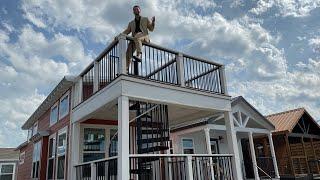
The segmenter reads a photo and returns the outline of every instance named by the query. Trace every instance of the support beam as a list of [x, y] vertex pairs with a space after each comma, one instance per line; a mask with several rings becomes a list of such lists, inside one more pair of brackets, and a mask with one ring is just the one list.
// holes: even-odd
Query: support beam
[[70, 170], [71, 168], [70, 179], [75, 180], [76, 180], [76, 169], [74, 166], [80, 163], [80, 123], [78, 122], [76, 122], [72, 124], [72, 136], [71, 145], [70, 149], [72, 149], [71, 157]]
[[193, 180], [193, 173], [192, 162], [192, 158], [191, 156], [187, 156], [186, 159], [186, 163], [187, 161], [186, 166], [187, 166], [186, 169], [187, 173], [186, 171], [186, 179], [189, 180]]
[[286, 141], [287, 152], [290, 163], [291, 171], [293, 176], [297, 175], [295, 173], [295, 172], [293, 164], [293, 162], [291, 154], [291, 150], [289, 141], [289, 137], [287, 133], [284, 135], [285, 143]]
[[[212, 153], [211, 145], [210, 134], [210, 129], [208, 128], [206, 128], [204, 129], [206, 142], [207, 153], [211, 155]], [[214, 180], [215, 180], [215, 176], [213, 166], [213, 161], [211, 157], [209, 161], [210, 163], [211, 179]]]
[[129, 166], [130, 162], [129, 155], [129, 98], [125, 96], [120, 96], [118, 99], [118, 133], [118, 157], [119, 155], [118, 162], [118, 180], [126, 180], [130, 179]]
[[94, 68], [93, 66], [94, 70], [93, 85], [93, 93], [97, 92], [99, 89], [99, 62], [95, 61], [94, 62]]
[[272, 136], [272, 133], [269, 133], [268, 135], [268, 139], [269, 141], [271, 154], [273, 162], [274, 167], [275, 175], [276, 178], [280, 178], [278, 167], [277, 163], [276, 156], [275, 152], [274, 147]]
[[177, 62], [178, 82], [182, 87], [185, 87], [185, 82], [184, 71], [183, 56], [180, 52], [177, 56]]
[[243, 177], [241, 171], [241, 166], [239, 154], [239, 147], [238, 149], [236, 134], [233, 121], [232, 118], [232, 113], [228, 111], [226, 112], [224, 112], [225, 121], [227, 138], [228, 144], [229, 153], [233, 154], [232, 161], [233, 167], [232, 165], [234, 179], [241, 180], [243, 180]]
[[258, 169], [257, 164], [255, 150], [253, 138], [253, 133], [251, 132], [248, 133], [249, 138], [249, 142], [250, 146], [251, 155], [253, 167], [255, 180], [260, 180]]
[[127, 74], [126, 59], [126, 51], [127, 47], [126, 42], [126, 36], [122, 34], [119, 37], [118, 35], [119, 47], [119, 71], [118, 69], [119, 74]]

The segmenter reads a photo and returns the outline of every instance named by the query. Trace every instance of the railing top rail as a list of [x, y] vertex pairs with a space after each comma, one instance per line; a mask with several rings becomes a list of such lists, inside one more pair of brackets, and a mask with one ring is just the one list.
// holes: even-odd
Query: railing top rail
[[[193, 59], [199, 61], [211, 64], [218, 66], [222, 66], [224, 65], [214, 62], [198, 57], [189, 55], [178, 51], [163, 47], [154, 43], [149, 43], [143, 42], [143, 44], [157, 49], [169, 52], [175, 54], [181, 54], [185, 57]], [[133, 37], [126, 35], [126, 39], [129, 40], [133, 40]]]
[[90, 70], [90, 68], [92, 68], [94, 64], [95, 61], [99, 61], [109, 50], [113, 48], [113, 46], [117, 44], [118, 42], [118, 40], [114, 39], [99, 55], [80, 73], [80, 76], [82, 76]]
[[75, 165], [74, 166], [74, 167], [86, 165], [91, 165], [89, 164], [96, 163], [106, 161], [113, 160], [118, 158], [118, 156], [113, 156], [115, 157], [110, 157], [106, 158], [93, 161], [82, 163]]
[[231, 157], [234, 155], [232, 154], [210, 154], [212, 155], [208, 154], [132, 154], [128, 156], [131, 157], [138, 157], [136, 158], [141, 157], [189, 157], [187, 156], [196, 157]]

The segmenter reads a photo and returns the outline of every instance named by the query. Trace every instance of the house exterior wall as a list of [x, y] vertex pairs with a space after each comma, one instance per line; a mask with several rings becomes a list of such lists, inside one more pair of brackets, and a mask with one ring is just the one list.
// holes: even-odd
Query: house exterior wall
[[[65, 179], [67, 179], [68, 171], [67, 173], [68, 165], [68, 161], [69, 143], [70, 139], [69, 137], [70, 117], [72, 97], [72, 93], [69, 89], [66, 93], [69, 91], [69, 113], [64, 117], [58, 120], [54, 125], [50, 126], [50, 114], [51, 110], [50, 108], [39, 118], [38, 123], [38, 132], [43, 131], [48, 131], [50, 135], [40, 138], [41, 143], [40, 164], [39, 176], [41, 180], [45, 180], [47, 175], [48, 152], [48, 137], [54, 134], [57, 136], [55, 136], [57, 140], [58, 131], [66, 127], [67, 129], [67, 138], [66, 151], [65, 158], [66, 156], [65, 173]], [[25, 158], [23, 164], [18, 164], [17, 177], [18, 180], [27, 180], [31, 179], [33, 148], [34, 142], [30, 141], [26, 146], [20, 149], [20, 153], [25, 152]], [[65, 95], [64, 93], [59, 99]]]

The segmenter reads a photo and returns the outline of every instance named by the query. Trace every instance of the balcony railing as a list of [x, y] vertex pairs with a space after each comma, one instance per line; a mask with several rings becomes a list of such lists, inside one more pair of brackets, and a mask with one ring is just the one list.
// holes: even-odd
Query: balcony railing
[[109, 84], [121, 74], [144, 79], [194, 89], [211, 93], [226, 94], [226, 88], [224, 70], [224, 66], [220, 64], [191, 56], [150, 43], [143, 43], [143, 47], [142, 62], [131, 61], [128, 72], [126, 66], [126, 51], [129, 43], [133, 41], [132, 37], [124, 36], [118, 36], [118, 39], [113, 41], [80, 75], [81, 84], [79, 87], [82, 94], [79, 103], [86, 100], [96, 92], [100, 90]]
[[[216, 179], [233, 180], [232, 167], [231, 161], [232, 155], [228, 154], [203, 155], [167, 154], [137, 154], [135, 155], [130, 155], [130, 179], [135, 180], [141, 179], [148, 180], [212, 180]], [[117, 157], [113, 157], [105, 159], [86, 163], [75, 166], [78, 180], [110, 180], [117, 179]]]

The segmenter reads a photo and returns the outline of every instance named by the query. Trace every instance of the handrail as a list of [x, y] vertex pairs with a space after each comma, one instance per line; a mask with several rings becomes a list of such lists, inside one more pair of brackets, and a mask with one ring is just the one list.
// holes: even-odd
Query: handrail
[[106, 158], [93, 161], [82, 163], [81, 163], [73, 166], [76, 167], [86, 165], [93, 164], [91, 163], [96, 163], [100, 162], [105, 161], [113, 160], [118, 158], [118, 156], [112, 156], [114, 157], [110, 157]]
[[235, 155], [233, 154], [130, 154], [129, 157], [191, 157], [189, 156], [194, 157], [232, 157]]
[[219, 66], [217, 67], [202, 73], [190, 79], [185, 81], [185, 83], [188, 83], [195, 80], [208, 74], [215, 71], [216, 70], [220, 68]]
[[272, 177], [261, 168], [257, 165], [255, 165], [256, 167], [266, 175], [268, 176], [268, 178], [272, 180]]

